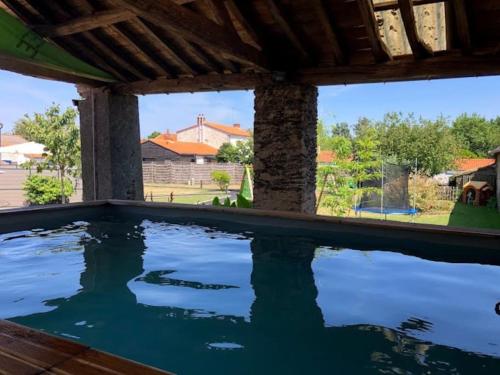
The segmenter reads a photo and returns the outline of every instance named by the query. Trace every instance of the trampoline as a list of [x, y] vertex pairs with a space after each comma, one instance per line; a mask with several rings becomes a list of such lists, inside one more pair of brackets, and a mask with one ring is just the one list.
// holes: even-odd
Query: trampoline
[[[409, 165], [392, 164], [387, 162], [382, 163], [380, 178], [369, 181], [363, 183], [363, 187], [375, 187], [381, 190], [361, 196], [360, 202], [353, 208], [358, 216], [363, 212], [385, 215], [409, 215], [414, 216], [419, 212], [416, 208], [415, 200], [410, 204], [409, 184], [411, 168]], [[415, 173], [417, 170], [417, 162], [415, 162]]]

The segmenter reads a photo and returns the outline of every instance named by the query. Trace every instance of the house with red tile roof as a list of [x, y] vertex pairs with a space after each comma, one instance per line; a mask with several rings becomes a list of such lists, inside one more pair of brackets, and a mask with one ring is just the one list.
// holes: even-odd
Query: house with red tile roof
[[141, 143], [142, 158], [144, 162], [165, 162], [166, 160], [177, 161], [183, 161], [194, 162], [198, 164], [202, 164], [206, 162], [210, 162], [214, 160], [218, 150], [217, 149], [206, 144], [193, 142], [183, 142], [172, 139], [169, 139], [163, 134], [155, 138], [144, 140]]
[[193, 142], [206, 144], [219, 150], [222, 144], [227, 143], [235, 144], [239, 141], [245, 141], [251, 137], [251, 133], [247, 130], [241, 128], [240, 124], [225, 125], [209, 121], [207, 121], [203, 115], [198, 115], [196, 124], [177, 131], [177, 140], [181, 142]]
[[482, 168], [492, 166], [496, 162], [494, 158], [470, 158], [468, 159], [459, 159], [455, 161], [456, 171], [461, 171], [459, 172], [475, 170]]

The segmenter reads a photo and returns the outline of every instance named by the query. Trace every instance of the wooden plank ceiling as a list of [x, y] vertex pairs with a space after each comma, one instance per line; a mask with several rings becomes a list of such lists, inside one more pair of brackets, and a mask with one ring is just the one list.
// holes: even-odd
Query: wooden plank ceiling
[[[500, 0], [197, 0], [0, 0], [8, 10], [37, 32], [79, 58], [113, 75], [118, 82], [111, 87], [118, 92], [142, 94], [166, 92], [187, 92], [253, 88], [259, 84], [282, 80], [320, 85], [474, 76], [500, 74]], [[444, 48], [437, 47], [439, 40], [445, 40]], [[397, 43], [408, 47], [398, 49]]]

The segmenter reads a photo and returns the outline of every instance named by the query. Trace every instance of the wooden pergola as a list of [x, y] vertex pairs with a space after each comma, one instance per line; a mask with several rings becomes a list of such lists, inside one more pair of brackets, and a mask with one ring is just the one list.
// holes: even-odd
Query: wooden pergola
[[[347, 0], [57, 0], [2, 0], [7, 8], [33, 30], [57, 44], [75, 56], [111, 74], [118, 81], [113, 87], [117, 92], [138, 94], [216, 90], [251, 89], [260, 84], [282, 79], [317, 85], [325, 85], [500, 74], [500, 0]], [[445, 48], [439, 51], [432, 48], [432, 41], [419, 36], [417, 9], [425, 6], [445, 23], [445, 34], [436, 29], [434, 38], [445, 38]], [[409, 54], [395, 55], [381, 31], [391, 12], [402, 19], [403, 30], [397, 30], [401, 39], [407, 38], [410, 49]], [[37, 71], [19, 67], [22, 73], [37, 75]], [[68, 81], [68, 77], [52, 76], [45, 72], [46, 77]]]
[[[91, 147], [84, 141], [86, 118], [93, 130], [109, 126], [108, 136], [112, 136], [116, 112], [112, 105], [113, 98], [124, 98], [139, 94], [255, 89], [256, 201], [265, 193], [271, 198], [265, 202], [273, 208], [290, 208], [311, 212], [311, 202], [297, 206], [290, 201], [274, 207], [273, 193], [279, 184], [292, 180], [289, 191], [300, 190], [292, 201], [312, 200], [313, 187], [303, 190], [298, 187], [314, 184], [316, 142], [315, 135], [317, 86], [341, 84], [417, 80], [500, 74], [500, 0], [140, 0], [0, 0], [0, 4], [32, 30], [56, 44], [74, 56], [114, 77], [115, 83], [104, 82], [53, 71], [0, 55], [0, 67], [25, 74], [76, 83], [84, 97], [97, 95], [109, 111], [104, 120], [96, 117], [95, 103], [89, 108], [84, 102], [79, 109], [82, 115], [82, 148]], [[274, 181], [261, 170], [275, 170], [286, 161], [300, 171], [297, 176], [281, 172], [282, 181]], [[278, 131], [289, 140], [297, 138], [302, 142], [292, 145], [276, 141]], [[116, 106], [137, 106], [129, 97], [127, 102]], [[281, 159], [270, 149], [284, 149]], [[131, 197], [139, 196], [142, 190], [134, 188]], [[129, 114], [133, 120], [138, 122], [136, 113]], [[94, 162], [96, 142], [92, 142]], [[94, 199], [99, 197], [94, 184]]]

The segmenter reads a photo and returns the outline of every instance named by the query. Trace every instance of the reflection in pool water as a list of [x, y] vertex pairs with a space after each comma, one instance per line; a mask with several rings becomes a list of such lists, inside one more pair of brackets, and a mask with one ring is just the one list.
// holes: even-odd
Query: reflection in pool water
[[334, 243], [322, 244], [296, 234], [274, 235], [257, 232], [239, 233], [228, 228], [212, 228], [191, 224], [177, 224], [145, 220], [134, 222], [110, 218], [90, 223], [79, 222], [56, 230], [19, 232], [0, 236], [0, 317], [86, 343], [97, 348], [182, 374], [317, 374], [426, 373], [485, 374], [500, 373], [500, 320], [494, 309], [499, 297], [500, 267], [475, 264], [454, 264], [426, 260], [393, 252], [336, 249]]

